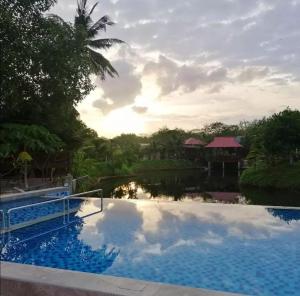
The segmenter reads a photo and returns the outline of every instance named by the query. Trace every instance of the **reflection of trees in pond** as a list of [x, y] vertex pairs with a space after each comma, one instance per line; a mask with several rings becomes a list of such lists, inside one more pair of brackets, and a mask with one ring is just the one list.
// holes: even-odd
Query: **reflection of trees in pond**
[[137, 190], [138, 188], [135, 182], [129, 182], [131, 183], [124, 184], [114, 189], [111, 195], [113, 198], [117, 198], [119, 199], [124, 198], [133, 199], [137, 199]]
[[286, 206], [300, 206], [300, 193], [298, 192], [290, 192], [282, 190], [265, 190], [254, 188], [250, 188], [242, 187], [241, 189], [241, 193], [247, 200], [249, 204], [260, 205]]
[[[245, 197], [243, 201], [237, 201], [241, 203], [264, 205], [295, 206], [300, 206], [300, 193], [280, 191], [270, 191], [254, 189], [239, 188], [238, 177], [228, 177], [223, 178], [215, 176], [209, 177], [204, 173], [199, 170], [192, 170], [180, 171], [164, 171], [149, 173], [130, 178], [120, 178], [107, 180], [103, 180], [98, 186], [104, 188], [104, 197], [127, 198], [133, 198], [135, 199], [139, 197], [139, 188], [153, 198], [168, 197], [174, 200], [180, 200], [186, 197], [193, 198], [201, 196], [204, 201], [211, 201], [210, 197], [205, 195], [205, 192], [238, 192], [242, 191], [241, 195]], [[135, 188], [132, 190], [126, 186], [132, 182], [136, 184]], [[146, 198], [145, 195], [141, 197]]]
[[183, 184], [177, 183], [173, 183], [163, 182], [157, 186], [149, 184], [141, 185], [141, 187], [145, 192], [150, 193], [151, 197], [156, 198], [154, 197], [164, 196], [168, 196], [172, 197], [175, 201], [181, 200], [183, 198], [184, 194], [184, 186], [181, 185]]
[[267, 211], [273, 215], [273, 216], [278, 218], [288, 223], [288, 224], [293, 221], [299, 221], [300, 219], [300, 212], [299, 210], [287, 209], [280, 209], [268, 208]]
[[189, 170], [185, 171], [173, 171], [149, 173], [130, 178], [122, 178], [118, 179], [104, 180], [100, 185], [104, 190], [104, 196], [109, 196], [113, 198], [121, 198], [138, 199], [138, 188], [142, 189], [143, 192], [149, 194], [151, 198], [162, 197], [171, 197], [175, 201], [180, 200], [189, 195], [189, 194], [202, 193], [206, 191], [239, 191], [235, 188], [238, 187], [236, 178], [208, 178], [205, 173], [199, 170]]
[[[72, 270], [101, 273], [111, 266], [120, 253], [113, 247], [105, 245], [100, 245], [96, 250], [83, 242], [85, 241], [77, 239], [83, 228], [83, 219], [76, 217], [77, 221], [58, 230], [54, 230], [62, 226], [62, 218], [54, 219], [15, 231], [11, 234], [9, 244], [7, 239], [3, 246], [1, 254], [1, 260], [18, 263], [35, 264], [33, 265], [61, 268], [66, 268]], [[16, 243], [31, 236], [32, 238], [21, 243]], [[80, 262], [86, 262], [81, 265]]]

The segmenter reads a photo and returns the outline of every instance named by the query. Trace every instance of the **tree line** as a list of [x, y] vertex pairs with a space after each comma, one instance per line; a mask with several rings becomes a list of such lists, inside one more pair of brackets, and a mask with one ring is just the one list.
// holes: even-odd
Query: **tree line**
[[0, 45], [2, 54], [0, 72], [1, 77], [0, 84], [0, 171], [2, 178], [21, 171], [28, 173], [33, 166], [43, 176], [49, 176], [49, 158], [60, 153], [65, 154], [70, 161], [68, 169], [75, 175], [124, 174], [132, 172], [137, 163], [143, 160], [153, 160], [148, 166], [160, 165], [154, 162], [156, 154], [166, 160], [179, 160], [184, 158], [182, 144], [185, 139], [192, 137], [208, 142], [216, 136], [237, 136], [241, 138], [242, 144], [247, 152], [250, 165], [263, 165], [271, 166], [281, 162], [293, 163], [299, 155], [300, 141], [300, 114], [298, 110], [287, 109], [268, 117], [250, 122], [242, 122], [236, 125], [230, 125], [219, 122], [211, 123], [198, 130], [185, 131], [181, 129], [173, 129], [163, 128], [147, 137], [131, 134], [123, 135], [110, 139], [99, 137], [96, 132], [89, 128], [80, 120], [76, 105], [86, 97], [94, 87], [91, 80], [93, 74], [104, 80], [106, 76], [117, 77], [117, 71], [103, 55], [101, 50], [108, 49], [117, 44], [122, 44], [123, 40], [98, 37], [115, 23], [106, 15], [93, 22], [92, 17], [97, 5], [89, 6], [86, 0], [79, 0], [74, 23], [67, 22], [58, 16], [49, 14], [49, 9], [55, 4], [56, 0], [32, 0], [28, 1], [8, 0], [0, 0]]
[[133, 134], [124, 134], [111, 139], [92, 137], [86, 140], [85, 144], [76, 152], [74, 166], [77, 175], [91, 172], [94, 167], [94, 176], [103, 170], [111, 174], [130, 174], [136, 163], [151, 161], [149, 165], [155, 169], [156, 164], [155, 160], [180, 160], [185, 159], [185, 150], [183, 146], [184, 141], [191, 137], [201, 140], [207, 143], [211, 141], [217, 136], [228, 136], [239, 137], [241, 143], [250, 166], [262, 166], [260, 165], [272, 166], [282, 163], [292, 163], [298, 160], [300, 155], [300, 111], [296, 110], [286, 109], [269, 117], [249, 122], [244, 121], [236, 125], [231, 125], [220, 122], [211, 123], [198, 130], [186, 131], [182, 129], [173, 129], [163, 128], [147, 137]]

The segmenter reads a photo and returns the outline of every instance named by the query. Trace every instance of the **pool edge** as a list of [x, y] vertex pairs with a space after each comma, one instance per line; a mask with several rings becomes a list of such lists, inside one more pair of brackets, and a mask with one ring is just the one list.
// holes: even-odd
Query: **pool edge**
[[238, 294], [201, 289], [151, 282], [111, 276], [88, 273], [36, 266], [0, 261], [0, 292], [2, 296], [36, 296], [40, 295], [47, 296], [60, 295], [69, 296], [73, 295], [80, 296], [173, 296], [237, 296], [243, 294]]

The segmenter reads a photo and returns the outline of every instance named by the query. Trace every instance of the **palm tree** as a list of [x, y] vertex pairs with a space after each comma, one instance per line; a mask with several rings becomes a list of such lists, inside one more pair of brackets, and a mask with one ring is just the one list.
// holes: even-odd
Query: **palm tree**
[[87, 6], [87, 0], [78, 0], [77, 14], [75, 18], [75, 29], [78, 37], [83, 41], [86, 48], [92, 65], [92, 69], [95, 74], [100, 75], [101, 79], [105, 79], [106, 74], [112, 77], [118, 76], [118, 73], [107, 59], [101, 54], [99, 50], [105, 49], [106, 50], [110, 48], [116, 44], [125, 43], [122, 40], [113, 38], [99, 39], [96, 38], [99, 32], [106, 32], [107, 26], [111, 26], [115, 24], [108, 15], [103, 16], [95, 22], [93, 22], [91, 16], [98, 3], [97, 1], [90, 10]]

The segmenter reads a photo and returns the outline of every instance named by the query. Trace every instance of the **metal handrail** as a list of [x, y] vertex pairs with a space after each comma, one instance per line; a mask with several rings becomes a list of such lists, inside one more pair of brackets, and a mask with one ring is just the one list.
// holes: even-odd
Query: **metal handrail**
[[[84, 195], [93, 193], [100, 192], [102, 193], [104, 191], [101, 189], [97, 189], [95, 190], [89, 191], [81, 193], [71, 195], [57, 199], [42, 202], [33, 204], [16, 207], [12, 208], [7, 211], [7, 228], [11, 227], [10, 226], [10, 213], [13, 211], [17, 210], [22, 209], [39, 206], [41, 205], [53, 203], [60, 201], [68, 200], [68, 202], [70, 198], [77, 197]], [[103, 209], [103, 196], [101, 193], [101, 212]], [[68, 211], [69, 209], [69, 201], [68, 203]], [[64, 212], [65, 210], [65, 204], [64, 206]]]
[[[78, 220], [73, 220], [75, 221], [70, 221], [62, 226], [46, 231], [30, 237], [23, 240], [18, 241], [11, 245], [16, 245], [21, 244], [35, 238], [40, 237], [47, 234], [52, 233], [52, 232], [60, 230], [69, 226], [74, 223], [78, 222]], [[102, 212], [103, 211], [102, 207], [101, 210], [88, 214], [84, 216], [80, 217], [80, 219], [83, 219], [91, 216]], [[9, 241], [8, 239], [8, 243], [10, 243]]]

